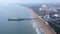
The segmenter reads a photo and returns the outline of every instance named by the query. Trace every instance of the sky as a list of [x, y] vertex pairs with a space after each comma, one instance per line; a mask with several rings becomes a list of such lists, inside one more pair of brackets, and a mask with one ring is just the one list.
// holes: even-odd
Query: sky
[[6, 4], [9, 3], [22, 3], [20, 4], [29, 3], [60, 3], [60, 0], [0, 0], [0, 3]]

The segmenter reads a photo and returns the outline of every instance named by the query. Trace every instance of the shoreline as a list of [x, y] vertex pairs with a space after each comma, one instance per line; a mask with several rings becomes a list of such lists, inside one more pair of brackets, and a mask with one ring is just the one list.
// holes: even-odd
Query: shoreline
[[56, 34], [55, 31], [52, 30], [50, 26], [45, 23], [38, 15], [38, 14], [35, 13], [34, 10], [30, 9], [31, 12], [34, 17], [34, 18], [38, 18], [40, 19], [35, 19], [38, 25], [37, 24], [38, 28], [38, 29], [42, 28], [45, 34]]

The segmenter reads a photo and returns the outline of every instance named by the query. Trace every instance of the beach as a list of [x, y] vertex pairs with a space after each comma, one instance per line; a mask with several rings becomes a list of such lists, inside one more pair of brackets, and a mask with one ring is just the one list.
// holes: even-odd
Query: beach
[[31, 12], [34, 17], [34, 18], [38, 18], [40, 19], [35, 19], [38, 25], [38, 27], [37, 25], [38, 29], [42, 28], [43, 32], [46, 34], [56, 34], [54, 30], [53, 32], [53, 29], [42, 20], [43, 19], [39, 17], [38, 14], [37, 14], [31, 9], [32, 12]]

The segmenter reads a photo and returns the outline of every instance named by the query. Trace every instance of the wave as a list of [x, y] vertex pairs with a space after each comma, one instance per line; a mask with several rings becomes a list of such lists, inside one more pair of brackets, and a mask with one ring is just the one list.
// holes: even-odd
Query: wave
[[36, 25], [35, 21], [33, 21], [33, 25], [32, 25], [35, 30], [37, 34], [41, 34], [40, 33], [38, 29], [37, 24]]
[[31, 20], [33, 21], [33, 25], [32, 25], [35, 30], [37, 34], [45, 34], [42, 28], [39, 28], [37, 22], [35, 20]]

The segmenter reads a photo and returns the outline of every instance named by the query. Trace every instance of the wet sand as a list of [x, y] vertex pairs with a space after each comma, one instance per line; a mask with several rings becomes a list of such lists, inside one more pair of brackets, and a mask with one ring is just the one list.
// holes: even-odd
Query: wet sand
[[37, 21], [38, 27], [38, 28], [42, 28], [45, 34], [56, 34], [54, 30], [42, 20], [38, 15], [39, 14], [36, 14], [31, 8], [32, 14], [34, 17], [35, 18], [40, 18], [38, 19], [34, 19]]

